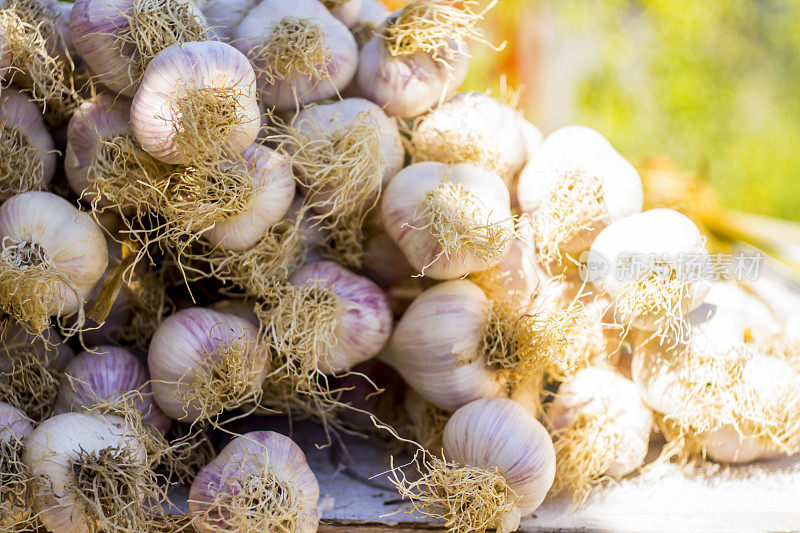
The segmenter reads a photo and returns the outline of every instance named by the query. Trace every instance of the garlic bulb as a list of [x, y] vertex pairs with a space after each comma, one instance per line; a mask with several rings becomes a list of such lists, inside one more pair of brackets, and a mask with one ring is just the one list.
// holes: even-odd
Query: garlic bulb
[[455, 5], [447, 0], [416, 0], [391, 15], [363, 47], [359, 56], [358, 83], [362, 94], [383, 108], [389, 116], [411, 117], [424, 113], [446, 97], [447, 93], [457, 88], [465, 78], [469, 61], [465, 40], [485, 41], [481, 32], [474, 26], [484, 14], [472, 12], [471, 5]]
[[415, 272], [414, 268], [409, 264], [399, 247], [387, 233], [381, 232], [369, 238], [364, 245], [363, 262], [364, 275], [381, 287], [390, 287], [411, 277]]
[[634, 471], [642, 465], [648, 450], [649, 438], [654, 421], [652, 413], [640, 398], [638, 389], [633, 383], [611, 370], [600, 367], [589, 367], [579, 371], [560, 386], [553, 401], [547, 408], [556, 454], [556, 490], [573, 492], [575, 500], [584, 500], [603, 475], [618, 479]]
[[514, 223], [511, 215], [508, 189], [497, 175], [469, 164], [448, 165], [434, 162], [412, 164], [398, 173], [386, 188], [382, 203], [383, 226], [400, 247], [411, 265], [419, 271], [436, 279], [454, 279], [475, 271], [485, 270], [501, 262], [513, 237]]
[[38, 335], [32, 334], [21, 325], [7, 318], [0, 319], [0, 354], [11, 357], [18, 353], [26, 351], [35, 353], [57, 370], [63, 370], [67, 363], [75, 357], [73, 350], [58, 334], [54, 327], [50, 327]]
[[240, 23], [251, 9], [258, 5], [258, 0], [211, 0], [202, 5], [202, 11], [208, 23], [210, 35], [219, 41], [228, 42], [232, 40], [234, 32]]
[[31, 473], [22, 461], [22, 456], [25, 438], [32, 433], [33, 429], [31, 422], [22, 411], [6, 403], [0, 402], [0, 457], [2, 457], [2, 466], [0, 466], [0, 530], [7, 531], [23, 531], [32, 530], [36, 526], [32, 523], [31, 514], [27, 497], [29, 492], [28, 485], [31, 479]]
[[620, 219], [602, 231], [592, 243], [588, 260], [603, 263], [605, 271], [591, 281], [598, 291], [606, 293], [613, 301], [617, 319], [621, 324], [630, 325], [653, 332], [663, 339], [684, 337], [687, 333], [686, 315], [702, 303], [711, 285], [703, 274], [710, 265], [710, 259], [705, 248], [705, 240], [692, 221], [680, 213], [667, 209], [655, 209]]
[[243, 165], [251, 176], [251, 183], [252, 192], [247, 204], [240, 213], [216, 221], [213, 228], [202, 234], [212, 245], [231, 250], [243, 250], [255, 244], [271, 226], [283, 218], [290, 206], [295, 195], [295, 183], [289, 163], [276, 152], [264, 146], [253, 144], [242, 153], [239, 165]]
[[83, 409], [90, 408], [99, 403], [111, 405], [115, 405], [120, 409], [126, 409], [124, 402], [131, 402], [131, 407], [139, 412], [143, 423], [151, 425], [163, 434], [170, 428], [171, 420], [155, 404], [152, 397], [151, 387], [145, 366], [138, 358], [125, 349], [112, 346], [99, 346], [90, 351], [85, 351], [77, 355], [64, 369], [66, 379], [62, 379], [54, 410], [58, 414], [71, 411], [79, 412]]
[[486, 362], [487, 357], [505, 355], [485, 349], [491, 344], [492, 331], [490, 327], [491, 303], [478, 286], [466, 280], [455, 280], [436, 285], [417, 297], [398, 323], [386, 348], [379, 356], [382, 361], [394, 367], [417, 393], [435, 406], [452, 411], [474, 400], [504, 395], [503, 385]]
[[178, 43], [162, 50], [149, 64], [131, 105], [131, 123], [134, 135], [144, 149], [155, 158], [170, 164], [191, 164], [225, 155], [238, 155], [254, 141], [259, 131], [261, 114], [257, 102], [253, 69], [246, 57], [230, 45], [215, 41]]
[[581, 126], [568, 126], [555, 131], [547, 137], [520, 175], [517, 191], [518, 202], [523, 211], [533, 214], [537, 248], [544, 266], [552, 270], [561, 271], [569, 266], [570, 260], [576, 261], [581, 253], [587, 250], [600, 230], [618, 219], [641, 212], [643, 195], [641, 179], [633, 166], [622, 157], [601, 134], [591, 129]]
[[362, 0], [322, 0], [323, 5], [328, 9], [333, 16], [339, 20], [349, 28], [353, 28], [356, 24], [358, 22], [361, 11]]
[[268, 346], [282, 358], [286, 358], [313, 374], [317, 372], [332, 374], [347, 371], [355, 365], [373, 357], [383, 348], [391, 332], [392, 319], [387, 300], [382, 290], [369, 280], [353, 273], [331, 261], [319, 261], [302, 266], [290, 278], [286, 293], [278, 297], [277, 307], [262, 309], [260, 319], [266, 332]]
[[517, 530], [521, 519], [536, 510], [543, 501], [553, 482], [556, 469], [556, 459], [552, 443], [544, 427], [520, 405], [513, 401], [504, 399], [481, 399], [463, 406], [453, 414], [444, 429], [444, 460], [434, 456], [426, 457], [421, 465], [422, 479], [412, 482], [395, 477], [394, 481], [402, 496], [411, 498], [413, 506], [428, 515], [446, 520], [448, 532], [482, 531], [495, 527], [499, 533], [509, 533]]
[[207, 23], [202, 13], [192, 0], [76, 0], [72, 10], [70, 20], [70, 31], [73, 43], [78, 53], [99, 81], [113, 91], [129, 97], [133, 97], [149, 64], [158, 53], [174, 44], [202, 40], [208, 33]]
[[49, 327], [49, 315], [63, 317], [77, 312], [82, 316], [82, 305], [85, 298], [105, 271], [108, 259], [106, 243], [101, 229], [85, 214], [75, 209], [65, 200], [51, 193], [34, 191], [12, 197], [0, 206], [0, 240], [2, 247], [0, 254], [0, 309], [15, 318], [31, 331], [39, 333]]
[[357, 43], [359, 50], [374, 36], [376, 31], [384, 22], [390, 14], [389, 10], [378, 0], [360, 0], [360, 6], [358, 18], [351, 29]]
[[39, 108], [23, 94], [9, 87], [0, 89], [0, 162], [0, 201], [6, 200], [14, 195], [32, 190], [47, 189], [55, 173], [56, 155], [53, 140], [45, 126]]
[[422, 117], [413, 125], [410, 140], [412, 162], [437, 161], [450, 164], [461, 163], [471, 163], [491, 171], [502, 178], [510, 189], [516, 190], [516, 178], [529, 159], [531, 153], [542, 140], [542, 136], [536, 127], [525, 120], [521, 113], [509, 105], [484, 93], [466, 92], [460, 93]]
[[147, 454], [143, 445], [130, 431], [123, 419], [116, 417], [74, 413], [67, 413], [50, 418], [37, 427], [26, 439], [23, 460], [37, 478], [32, 505], [41, 522], [49, 531], [61, 533], [86, 533], [118, 524], [134, 529], [145, 526], [146, 512], [141, 502], [153, 492], [148, 486], [152, 483], [151, 474], [146, 465]]
[[227, 409], [232, 409], [257, 398], [266, 369], [265, 353], [257, 345], [255, 325], [233, 315], [196, 307], [179, 311], [164, 320], [153, 335], [148, 354], [148, 365], [151, 374], [154, 399], [160, 408], [169, 416], [178, 420], [191, 422], [213, 418]]
[[358, 52], [354, 38], [345, 25], [338, 20], [317, 0], [272, 0], [261, 3], [248, 12], [235, 31], [232, 43], [252, 61], [257, 74], [259, 96], [265, 106], [283, 110], [290, 110], [309, 103], [333, 97], [348, 84], [355, 74]]
[[318, 502], [319, 488], [316, 478], [308, 465], [301, 449], [289, 438], [271, 431], [256, 431], [239, 436], [226, 445], [217, 457], [200, 471], [192, 484], [189, 496], [189, 511], [194, 528], [201, 533], [232, 531], [290, 531], [294, 533], [313, 533], [317, 531], [319, 520]]

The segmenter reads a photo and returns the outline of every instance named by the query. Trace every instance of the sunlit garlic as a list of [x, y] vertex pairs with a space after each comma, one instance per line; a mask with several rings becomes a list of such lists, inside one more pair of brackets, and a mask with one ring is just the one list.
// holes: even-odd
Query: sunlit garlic
[[555, 490], [570, 492], [577, 501], [585, 499], [595, 485], [601, 482], [603, 476], [618, 479], [634, 471], [642, 465], [648, 450], [649, 437], [653, 424], [653, 414], [642, 401], [634, 384], [611, 370], [600, 367], [589, 367], [579, 371], [560, 386], [553, 401], [548, 407], [548, 417], [555, 447], [557, 468]]
[[520, 175], [517, 190], [517, 197], [521, 210], [532, 214], [537, 248], [543, 266], [557, 274], [578, 260], [581, 253], [588, 250], [598, 232], [614, 221], [641, 211], [643, 199], [642, 183], [634, 167], [621, 156], [602, 135], [592, 129], [581, 126], [568, 126], [555, 131], [547, 137]]
[[552, 442], [544, 427], [520, 405], [509, 399], [483, 399], [467, 404], [456, 411], [445, 426], [443, 438], [443, 458], [422, 452], [417, 457], [417, 465], [422, 475], [422, 479], [411, 481], [395, 471], [393, 481], [403, 496], [410, 498], [414, 507], [427, 515], [444, 520], [448, 532], [457, 533], [468, 531], [482, 532], [495, 527], [499, 533], [508, 533], [518, 530], [521, 518], [534, 512], [544, 500], [552, 484], [556, 470], [556, 459]]
[[192, 518], [192, 525], [201, 533], [251, 531], [290, 531], [294, 533], [315, 533], [320, 519], [318, 509], [319, 487], [301, 449], [289, 438], [271, 431], [256, 431], [239, 436], [230, 442], [215, 459], [200, 471], [192, 484], [189, 496], [189, 512]]
[[237, 156], [254, 141], [259, 130], [261, 113], [258, 106], [253, 69], [246, 57], [230, 45], [215, 41], [203, 41], [173, 45], [161, 51], [149, 64], [131, 105], [131, 123], [134, 135], [144, 149], [155, 158], [170, 164], [194, 164], [224, 156]]
[[164, 320], [154, 334], [148, 353], [148, 365], [151, 374], [153, 394], [157, 404], [166, 414], [175, 419], [190, 422], [216, 417], [224, 411], [257, 399], [266, 370], [266, 354], [258, 347], [256, 339], [257, 326], [236, 316], [196, 307], [179, 311]]
[[514, 234], [514, 222], [511, 215], [508, 189], [499, 177], [491, 172], [469, 164], [450, 165], [433, 162], [423, 162], [406, 167], [395, 176], [386, 188], [382, 202], [382, 216], [385, 229], [399, 245], [411, 265], [419, 271], [436, 279], [454, 279], [476, 271], [488, 269], [502, 261]]
[[158, 53], [174, 44], [203, 40], [208, 32], [207, 23], [199, 7], [191, 0], [77, 0], [72, 10], [70, 20], [70, 31], [73, 43], [78, 53], [99, 81], [113, 91], [129, 97], [133, 97], [149, 64]]
[[9, 199], [0, 206], [0, 240], [2, 247], [0, 254], [0, 309], [16, 319], [32, 332], [40, 333], [50, 325], [50, 316], [63, 317], [77, 312], [82, 317], [84, 300], [106, 269], [108, 258], [106, 242], [101, 229], [85, 214], [77, 210], [64, 199], [48, 192], [28, 192]]
[[250, 10], [238, 26], [231, 42], [251, 60], [256, 71], [259, 95], [264, 105], [281, 110], [295, 109], [299, 106], [334, 96], [350, 82], [356, 72], [357, 50], [355, 40], [345, 25], [334, 17], [319, 0], [274, 0], [267, 3], [263, 2]]
[[41, 111], [27, 96], [10, 87], [4, 87], [0, 92], [0, 202], [17, 194], [33, 190], [47, 189], [54, 175], [56, 164], [56, 153], [52, 139], [42, 119]]

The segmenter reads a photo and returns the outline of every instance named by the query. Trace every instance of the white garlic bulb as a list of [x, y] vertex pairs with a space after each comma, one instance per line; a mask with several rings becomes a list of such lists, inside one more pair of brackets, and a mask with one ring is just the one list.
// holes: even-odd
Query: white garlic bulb
[[551, 268], [568, 266], [565, 256], [577, 260], [581, 252], [587, 250], [599, 231], [616, 220], [640, 212], [642, 208], [643, 194], [641, 179], [632, 165], [621, 156], [601, 134], [589, 128], [581, 126], [568, 126], [551, 133], [537, 150], [536, 155], [520, 174], [516, 197], [522, 210], [533, 214], [537, 248], [546, 267]]
[[31, 477], [29, 470], [22, 461], [22, 455], [24, 447], [24, 441], [33, 431], [33, 424], [23, 412], [9, 404], [0, 401], [0, 456], [2, 456], [2, 470], [0, 470], [0, 523], [0, 530], [7, 531], [26, 531], [35, 528], [27, 499]]
[[91, 189], [95, 171], [92, 166], [100, 151], [104, 149], [106, 143], [118, 136], [127, 136], [131, 134], [130, 121], [130, 100], [122, 96], [115, 96], [108, 93], [99, 93], [93, 98], [84, 102], [70, 119], [67, 131], [67, 145], [65, 156], [64, 170], [71, 189], [80, 196], [86, 196], [92, 200]]
[[[23, 460], [37, 478], [35, 495], [32, 504], [42, 523], [49, 531], [61, 533], [88, 533], [103, 522], [103, 515], [109, 511], [96, 502], [111, 502], [120, 496], [115, 491], [127, 488], [143, 499], [146, 494], [143, 486], [146, 481], [141, 472], [146, 470], [147, 454], [145, 448], [122, 419], [117, 417], [74, 413], [67, 413], [50, 418], [37, 427], [26, 439]], [[117, 501], [108, 506], [129, 507], [137, 502]], [[107, 516], [113, 522], [116, 516]]]
[[386, 188], [382, 202], [382, 214], [384, 227], [403, 251], [410, 264], [421, 272], [436, 279], [454, 279], [475, 271], [485, 270], [501, 262], [513, 237], [514, 223], [511, 215], [508, 189], [500, 178], [491, 172], [469, 164], [450, 165], [434, 162], [412, 164], [398, 173]]
[[252, 186], [253, 192], [244, 211], [237, 215], [228, 217], [216, 222], [213, 228], [204, 233], [203, 237], [213, 245], [232, 250], [243, 250], [255, 244], [273, 224], [282, 219], [287, 212], [295, 195], [295, 182], [290, 165], [280, 154], [264, 146], [253, 144], [242, 153], [240, 161], [233, 160], [233, 164], [242, 165], [252, 177]]
[[414, 300], [397, 325], [386, 348], [379, 356], [382, 361], [394, 367], [411, 387], [426, 400], [440, 408], [452, 411], [474, 400], [505, 395], [502, 383], [485, 359], [492, 354], [482, 351], [490, 332], [488, 328], [491, 306], [491, 302], [477, 285], [467, 280], [456, 280], [438, 284], [424, 292]]
[[41, 112], [35, 103], [29, 100], [28, 96], [10, 87], [4, 87], [0, 92], [0, 159], [3, 163], [0, 169], [0, 201], [8, 199], [14, 195], [32, 190], [47, 189], [52, 179], [56, 165], [56, 153], [53, 141], [43, 121]]
[[548, 407], [548, 417], [551, 425], [556, 453], [557, 469], [556, 484], [559, 490], [573, 491], [577, 500], [587, 495], [603, 475], [618, 479], [634, 471], [643, 464], [648, 450], [649, 438], [654, 421], [652, 413], [640, 398], [638, 389], [633, 383], [611, 370], [600, 367], [587, 367], [579, 371], [560, 385], [553, 401]]
[[360, 50], [375, 34], [378, 29], [390, 15], [390, 11], [378, 0], [361, 0], [358, 18], [351, 29]]
[[159, 52], [173, 44], [202, 40], [208, 32], [207, 23], [199, 7], [191, 0], [164, 0], [157, 2], [150, 0], [77, 0], [72, 9], [70, 19], [70, 32], [75, 49], [101, 83], [113, 91], [133, 98], [149, 63]]
[[234, 33], [239, 24], [251, 9], [258, 5], [258, 0], [210, 0], [202, 5], [202, 11], [208, 23], [210, 34], [217, 40], [225, 42], [231, 41]]
[[161, 51], [149, 64], [131, 105], [131, 123], [134, 135], [144, 149], [155, 158], [170, 164], [194, 163], [217, 154], [238, 155], [254, 141], [259, 131], [261, 113], [258, 106], [253, 69], [246, 57], [230, 45], [215, 41], [203, 41], [173, 45]]
[[145, 365], [130, 352], [122, 348], [111, 346], [98, 346], [89, 351], [82, 352], [66, 365], [55, 405], [55, 414], [72, 411], [79, 412], [83, 409], [90, 408], [99, 403], [112, 403], [120, 401], [130, 401], [135, 409], [139, 411], [143, 422], [151, 425], [163, 434], [170, 428], [171, 420], [156, 406], [152, 396], [151, 387]]
[[[520, 405], [509, 399], [482, 399], [470, 403], [457, 410], [445, 425], [443, 438], [446, 463], [433, 456], [422, 468], [423, 479], [408, 486], [404, 483], [398, 484], [402, 494], [411, 497], [414, 506], [446, 520], [449, 532], [480, 531], [495, 527], [499, 533], [509, 533], [517, 530], [521, 519], [536, 510], [544, 500], [553, 482], [556, 469], [556, 461], [553, 445], [544, 427]], [[421, 489], [422, 493], [414, 494], [413, 488]]]
[[711, 286], [702, 269], [710, 267], [710, 259], [705, 248], [705, 240], [695, 224], [685, 216], [670, 209], [654, 209], [618, 220], [603, 230], [592, 243], [588, 261], [601, 262], [606, 269], [594, 279], [590, 279], [598, 291], [605, 293], [614, 301], [616, 315], [621, 323], [656, 332], [663, 338], [684, 336], [686, 332], [686, 316], [702, 303]]
[[365, 276], [381, 287], [389, 287], [408, 279], [415, 274], [415, 270], [408, 262], [400, 249], [391, 237], [386, 232], [381, 232], [368, 238], [364, 246], [363, 263], [363, 271]]
[[301, 449], [289, 438], [271, 431], [255, 431], [236, 437], [220, 451], [219, 455], [199, 472], [192, 484], [189, 496], [189, 512], [192, 518], [192, 525], [201, 533], [232, 531], [291, 531], [295, 533], [313, 533], [317, 531], [319, 520], [318, 502], [319, 488], [316, 478], [308, 465]]
[[444, 0], [410, 2], [406, 7], [391, 14], [360, 51], [357, 79], [362, 95], [381, 106], [389, 116], [412, 117], [425, 112], [444, 99], [448, 93], [457, 89], [466, 76], [469, 60], [465, 39], [477, 38], [482, 40], [482, 34], [473, 27], [481, 16], [471, 11], [468, 6], [456, 6]]
[[236, 408], [247, 401], [255, 399], [266, 371], [266, 356], [257, 344], [255, 325], [233, 315], [196, 307], [179, 311], [164, 320], [153, 335], [148, 354], [148, 365], [151, 374], [154, 399], [160, 408], [172, 418], [191, 422], [216, 416], [226, 409]]
[[411, 157], [414, 162], [427, 161], [437, 161], [445, 163], [471, 163], [490, 170], [502, 178], [510, 189], [516, 191], [516, 178], [542, 140], [542, 135], [535, 126], [526, 121], [520, 112], [509, 105], [484, 93], [464, 92], [456, 95], [421, 118], [415, 125], [411, 134]]
[[249, 11], [234, 32], [233, 44], [247, 56], [254, 65], [257, 75], [259, 95], [264, 105], [281, 110], [290, 110], [302, 105], [332, 97], [347, 85], [355, 74], [358, 53], [354, 38], [345, 25], [334, 17], [319, 0], [272, 0], [258, 5]]
[[0, 206], [0, 233], [2, 270], [0, 274], [0, 308], [21, 322], [32, 331], [41, 332], [49, 326], [49, 315], [65, 316], [79, 311], [85, 298], [103, 274], [108, 263], [108, 251], [102, 231], [86, 214], [77, 210], [65, 200], [51, 193], [34, 191], [12, 197]]
[[356, 23], [358, 22], [361, 11], [362, 0], [322, 0], [323, 5], [328, 9], [333, 16], [339, 20], [349, 28], [353, 28]]

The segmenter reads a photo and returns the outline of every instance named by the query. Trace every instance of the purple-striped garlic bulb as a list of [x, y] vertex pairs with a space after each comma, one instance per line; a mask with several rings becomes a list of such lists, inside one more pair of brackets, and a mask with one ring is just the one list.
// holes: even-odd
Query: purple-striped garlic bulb
[[189, 496], [189, 512], [194, 527], [199, 533], [251, 531], [290, 531], [294, 533], [313, 533], [317, 531], [319, 520], [318, 504], [319, 487], [302, 451], [290, 438], [271, 431], [255, 431], [237, 437], [224, 447], [216, 458], [200, 471], [192, 484]]
[[464, 81], [469, 62], [466, 40], [486, 42], [482, 32], [475, 26], [486, 10], [477, 14], [473, 9], [477, 2], [463, 2], [457, 5], [448, 0], [415, 0], [389, 16], [362, 49], [359, 57], [358, 84], [362, 94], [383, 108], [388, 115], [407, 118], [416, 116], [427, 111], [442, 101]]
[[509, 533], [517, 530], [521, 519], [536, 510], [544, 500], [553, 482], [556, 471], [556, 458], [552, 442], [545, 428], [523, 407], [514, 401], [505, 399], [482, 399], [470, 403], [457, 410], [446, 423], [443, 436], [443, 458], [423, 452], [417, 455], [417, 465], [422, 475], [420, 479], [411, 481], [396, 473], [393, 481], [402, 496], [410, 498], [414, 508], [427, 515], [445, 520], [448, 532], [479, 531], [494, 528], [500, 533]]
[[164, 435], [171, 425], [171, 419], [160, 410], [153, 400], [149, 378], [144, 364], [128, 350], [112, 346], [98, 346], [89, 351], [85, 351], [77, 355], [65, 368], [55, 406], [56, 414], [73, 411], [78, 412], [98, 406], [115, 414], [135, 409], [142, 422], [150, 425]]
[[542, 133], [530, 123], [511, 105], [483, 93], [465, 92], [456, 95], [416, 121], [410, 136], [411, 157], [413, 162], [436, 161], [450, 164], [461, 163], [471, 163], [491, 171], [503, 178], [510, 190], [516, 190], [516, 179], [522, 169], [542, 142]]
[[56, 152], [52, 138], [43, 121], [41, 111], [26, 95], [10, 87], [3, 87], [0, 91], [0, 202], [17, 194], [33, 190], [47, 189], [54, 175], [56, 164]]
[[259, 95], [263, 104], [281, 111], [292, 110], [309, 103], [336, 96], [351, 81], [356, 71], [358, 52], [354, 38], [346, 26], [332, 15], [319, 0], [272, 0], [259, 4], [248, 12], [234, 33], [233, 44], [250, 59], [256, 71]]
[[402, 250], [410, 264], [421, 273], [436, 279], [455, 279], [470, 273], [490, 268], [503, 260], [514, 233], [514, 222], [511, 214], [508, 188], [498, 176], [490, 171], [466, 163], [451, 165], [435, 162], [423, 162], [406, 167], [395, 176], [386, 188], [382, 202], [383, 225]]
[[191, 0], [77, 0], [72, 9], [70, 20], [70, 32], [75, 49], [97, 79], [112, 91], [129, 97], [133, 97], [149, 64], [158, 53], [174, 44], [204, 40], [209, 32], [207, 23], [199, 7]]
[[616, 320], [625, 327], [633, 327], [651, 332], [664, 343], [684, 340], [689, 333], [688, 314], [701, 305], [710, 288], [710, 283], [704, 273], [711, 265], [704, 238], [695, 224], [684, 215], [669, 209], [654, 209], [619, 219], [601, 231], [592, 244], [586, 259], [588, 277], [598, 292], [604, 293], [613, 301]]
[[2, 460], [0, 467], [0, 530], [7, 531], [26, 531], [35, 529], [27, 499], [31, 477], [30, 471], [22, 461], [22, 455], [24, 447], [24, 441], [33, 431], [33, 425], [25, 413], [9, 404], [0, 402], [0, 456]]
[[202, 5], [202, 11], [208, 23], [210, 35], [216, 40], [224, 42], [230, 42], [233, 38], [233, 34], [238, 26], [250, 10], [254, 8], [260, 2], [257, 0], [210, 0]]
[[517, 190], [517, 199], [522, 211], [532, 214], [536, 247], [543, 266], [550, 272], [557, 275], [568, 269], [576, 270], [573, 265], [590, 246], [600, 231], [614, 221], [641, 212], [643, 196], [641, 179], [632, 165], [620, 155], [602, 135], [592, 129], [581, 126], [568, 126], [555, 131], [547, 137], [520, 175]]
[[373, 357], [382, 349], [390, 335], [392, 322], [390, 309], [383, 291], [371, 281], [355, 274], [331, 261], [319, 261], [303, 266], [292, 275], [282, 294], [276, 296], [275, 307], [262, 306], [259, 312], [263, 328], [262, 337], [269, 349], [312, 375], [317, 373], [334, 374], [344, 372], [356, 365]]
[[583, 501], [604, 476], [618, 479], [638, 469], [644, 462], [648, 450], [649, 438], [654, 422], [652, 412], [642, 401], [634, 384], [612, 370], [600, 367], [587, 367], [579, 371], [560, 385], [553, 401], [548, 407], [548, 417], [556, 453], [556, 474], [555, 491], [571, 493], [576, 501]]
[[266, 352], [258, 346], [256, 325], [233, 315], [198, 307], [180, 310], [164, 320], [153, 335], [148, 354], [148, 366], [151, 373], [153, 396], [161, 410], [174, 419], [191, 422], [213, 418], [228, 409], [234, 409], [248, 402], [257, 401], [261, 390], [261, 384], [267, 370]]
[[106, 269], [108, 258], [106, 242], [101, 229], [88, 215], [76, 209], [63, 198], [47, 192], [33, 191], [14, 196], [0, 206], [0, 309], [18, 321], [31, 332], [40, 333], [50, 327], [50, 316], [63, 317], [77, 313], [78, 321], [72, 329], [81, 329], [84, 301]]
[[144, 444], [124, 419], [114, 416], [80, 413], [65, 413], [48, 419], [36, 428], [25, 441], [23, 460], [34, 476], [32, 506], [43, 526], [52, 532], [67, 533], [87, 533], [101, 529], [129, 528], [138, 531], [146, 531], [152, 519], [148, 514], [149, 506], [144, 504], [147, 498], [159, 498], [160, 494], [155, 482], [155, 476], [147, 464], [148, 456]]
[[257, 100], [255, 73], [247, 58], [232, 46], [217, 40], [176, 44], [162, 50], [149, 64], [131, 105], [131, 122], [134, 135], [145, 151], [161, 161], [172, 164], [195, 164], [208, 160], [214, 161], [222, 156], [237, 156], [253, 143], [259, 131], [261, 115]]

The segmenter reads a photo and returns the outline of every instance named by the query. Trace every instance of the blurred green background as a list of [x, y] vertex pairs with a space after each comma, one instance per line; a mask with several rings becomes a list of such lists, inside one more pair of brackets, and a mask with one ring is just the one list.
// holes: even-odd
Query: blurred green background
[[493, 42], [508, 41], [506, 49], [497, 54], [486, 47], [474, 46], [474, 61], [465, 88], [476, 90], [497, 89], [500, 73], [507, 73], [510, 85], [524, 85], [522, 104], [527, 116], [547, 133], [565, 124], [581, 123], [599, 130], [634, 164], [655, 153], [669, 157], [678, 168], [698, 171], [711, 183], [725, 206], [800, 221], [800, 0], [501, 0], [488, 16], [485, 27]]

